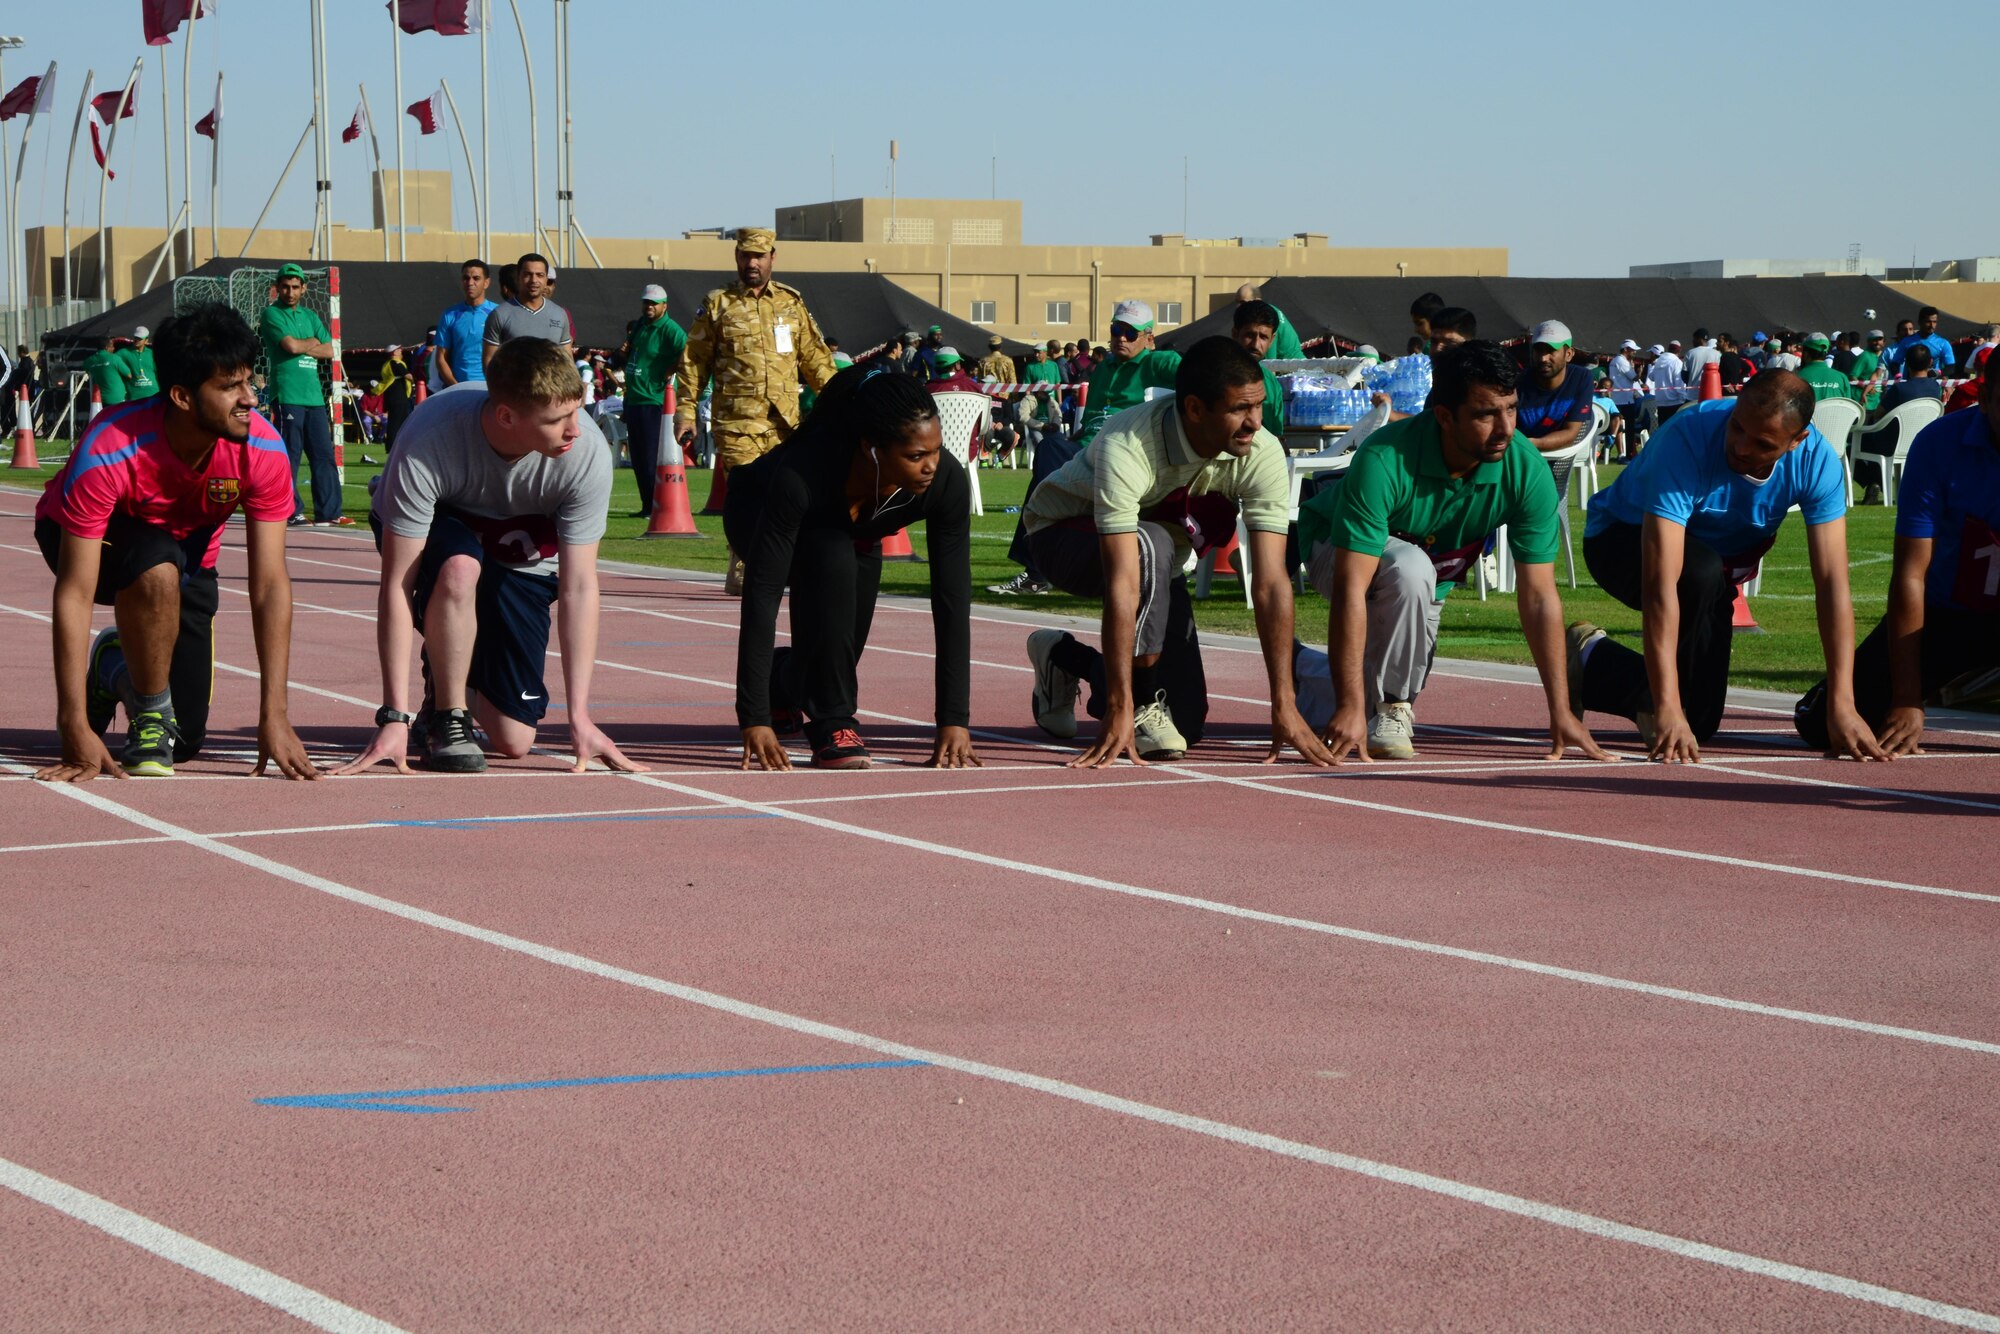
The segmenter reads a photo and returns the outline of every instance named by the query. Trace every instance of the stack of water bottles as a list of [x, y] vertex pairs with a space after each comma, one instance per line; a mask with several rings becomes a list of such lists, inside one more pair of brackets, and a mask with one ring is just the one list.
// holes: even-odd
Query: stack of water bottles
[[1351, 426], [1367, 413], [1370, 393], [1365, 389], [1349, 389], [1342, 378], [1301, 373], [1285, 377], [1285, 419], [1288, 430], [1318, 429], [1335, 426]]
[[1432, 386], [1432, 365], [1428, 356], [1412, 355], [1366, 368], [1362, 373], [1368, 392], [1382, 391], [1390, 394], [1394, 411], [1408, 415], [1422, 413]]

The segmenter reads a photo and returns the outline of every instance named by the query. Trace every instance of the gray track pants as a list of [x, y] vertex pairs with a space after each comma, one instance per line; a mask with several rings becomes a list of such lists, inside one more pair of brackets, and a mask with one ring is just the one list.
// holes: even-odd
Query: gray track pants
[[[1425, 684], [1434, 656], [1443, 604], [1436, 600], [1436, 568], [1421, 547], [1391, 537], [1367, 591], [1366, 636], [1363, 658], [1364, 707], [1370, 717], [1384, 699], [1414, 701]], [[1302, 717], [1317, 730], [1330, 721], [1337, 705], [1330, 661], [1324, 651], [1302, 647], [1294, 661], [1298, 704]], [[1333, 599], [1335, 547], [1318, 542], [1310, 556], [1307, 573], [1316, 590], [1331, 603]]]

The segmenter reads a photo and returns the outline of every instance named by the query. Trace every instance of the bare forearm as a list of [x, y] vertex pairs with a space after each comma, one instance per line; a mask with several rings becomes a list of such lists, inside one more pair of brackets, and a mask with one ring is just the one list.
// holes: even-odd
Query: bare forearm
[[288, 576], [281, 570], [275, 576], [255, 581], [251, 590], [251, 608], [254, 640], [260, 667], [260, 716], [268, 720], [286, 718], [288, 711], [289, 644], [291, 635], [292, 605], [291, 587]]
[[1844, 575], [1816, 589], [1816, 617], [1826, 665], [1829, 698], [1851, 702], [1853, 696], [1854, 635], [1850, 591]]
[[81, 725], [86, 717], [86, 681], [92, 603], [89, 589], [58, 582], [53, 611], [53, 650], [58, 702], [58, 723], [71, 722]]
[[1920, 572], [1913, 577], [1900, 574], [1892, 585], [1889, 611], [1891, 684], [1890, 704], [1895, 708], [1917, 708], [1922, 706], [1921, 642], [1925, 622], [1924, 575]]
[[600, 590], [593, 579], [574, 589], [566, 587], [560, 590], [557, 601], [557, 629], [561, 650], [568, 718], [572, 725], [589, 718], [589, 700], [598, 634]]
[[1101, 646], [1105, 664], [1108, 704], [1115, 705], [1122, 702], [1129, 706], [1133, 703], [1133, 684], [1132, 675], [1139, 593], [1137, 568], [1119, 574], [1107, 589], [1101, 632]]
[[384, 577], [378, 594], [377, 632], [383, 699], [387, 706], [400, 712], [412, 712], [409, 690], [409, 663], [414, 635], [408, 598], [399, 583]]
[[1366, 640], [1365, 591], [1359, 595], [1348, 589], [1348, 594], [1335, 603], [1329, 615], [1329, 654], [1335, 675], [1336, 702], [1359, 704], [1363, 699], [1363, 660]]
[[1642, 612], [1645, 663], [1649, 685], [1657, 710], [1680, 709], [1677, 662], [1679, 625], [1679, 605], [1675, 589], [1670, 585], [1663, 592], [1648, 585]]
[[1584, 428], [1581, 423], [1571, 423], [1532, 441], [1541, 453], [1551, 453], [1563, 451], [1574, 446], [1581, 435]]
[[[1518, 606], [1520, 622], [1544, 687], [1546, 700], [1551, 717], [1558, 717], [1568, 711], [1567, 658], [1563, 635], [1561, 599], [1553, 591], [1530, 586], [1523, 580]], [[1548, 578], [1553, 579], [1552, 567]]]
[[1285, 575], [1281, 563], [1275, 568], [1267, 562], [1261, 566], [1253, 584], [1256, 626], [1267, 672], [1272, 707], [1276, 709], [1292, 701], [1295, 689], [1292, 663], [1294, 639], [1295, 611], [1290, 580]]

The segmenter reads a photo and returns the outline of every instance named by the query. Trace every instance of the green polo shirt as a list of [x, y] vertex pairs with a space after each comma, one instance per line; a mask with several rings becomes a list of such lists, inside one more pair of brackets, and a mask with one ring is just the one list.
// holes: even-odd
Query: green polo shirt
[[1087, 444], [1110, 417], [1145, 401], [1146, 391], [1153, 388], [1174, 390], [1181, 359], [1181, 353], [1154, 348], [1142, 351], [1124, 363], [1111, 356], [1093, 370], [1089, 379], [1084, 418], [1077, 437], [1078, 444]]
[[1273, 372], [1267, 368], [1262, 371], [1266, 396], [1262, 414], [1262, 426], [1275, 435], [1282, 436], [1285, 429], [1284, 401], [1282, 388]]
[[98, 391], [102, 404], [107, 407], [123, 404], [128, 399], [128, 387], [122, 361], [117, 353], [99, 350], [86, 360], [82, 368]]
[[[1023, 522], [1030, 534], [1069, 520], [1090, 519], [1099, 535], [1135, 532], [1145, 512], [1185, 487], [1190, 498], [1215, 494], [1236, 501], [1249, 530], [1282, 534], [1289, 531], [1289, 470], [1280, 440], [1268, 431], [1259, 431], [1248, 454], [1240, 459], [1226, 454], [1208, 460], [1193, 451], [1180, 424], [1176, 398], [1168, 397], [1141, 406], [1116, 418], [1084, 449], [1034, 489]], [[1170, 525], [1183, 558], [1193, 546], [1185, 528], [1178, 523]]]
[[1814, 361], [1801, 367], [1797, 374], [1811, 386], [1815, 402], [1831, 398], [1839, 398], [1859, 402], [1860, 396], [1849, 383], [1848, 376], [1836, 370], [1826, 362]]
[[[1875, 375], [1880, 368], [1880, 357], [1876, 353], [1864, 349], [1860, 351], [1854, 364], [1850, 369], [1849, 375], [1851, 379], [1865, 382]], [[1864, 405], [1870, 412], [1879, 405], [1880, 393], [1878, 388], [1869, 390], [1865, 396]]]
[[134, 402], [156, 396], [159, 390], [153, 353], [150, 347], [125, 349], [114, 354], [127, 381], [127, 402]]
[[1044, 383], [1054, 385], [1062, 383], [1062, 372], [1060, 367], [1055, 361], [1044, 361], [1039, 363], [1031, 362], [1027, 364], [1023, 373], [1024, 378], [1023, 382], [1033, 384]]
[[628, 402], [659, 406], [664, 404], [665, 391], [677, 375], [687, 342], [687, 333], [665, 312], [655, 321], [639, 320], [632, 330], [626, 367], [625, 397]]
[[1291, 360], [1303, 358], [1302, 344], [1295, 328], [1281, 310], [1277, 310], [1278, 324], [1264, 360]]
[[1444, 596], [1463, 574], [1468, 549], [1482, 544], [1499, 527], [1506, 524], [1513, 556], [1519, 564], [1552, 564], [1560, 548], [1559, 503], [1551, 470], [1531, 441], [1517, 431], [1503, 459], [1479, 465], [1463, 479], [1449, 476], [1443, 455], [1440, 430], [1435, 413], [1425, 412], [1381, 427], [1360, 447], [1338, 487], [1324, 489], [1300, 509], [1299, 544], [1309, 558], [1318, 542], [1378, 558], [1392, 535], [1420, 546], [1440, 565], [1439, 597]]
[[288, 355], [281, 350], [280, 341], [286, 338], [306, 339], [317, 342], [331, 342], [331, 334], [316, 313], [303, 306], [288, 308], [273, 303], [263, 309], [257, 329], [269, 368], [269, 398], [274, 405], [324, 406], [327, 400], [320, 376], [320, 360], [308, 355]]

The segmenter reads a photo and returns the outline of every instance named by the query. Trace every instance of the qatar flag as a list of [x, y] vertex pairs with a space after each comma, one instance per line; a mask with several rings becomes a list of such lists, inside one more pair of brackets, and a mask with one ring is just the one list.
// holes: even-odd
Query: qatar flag
[[10, 120], [21, 114], [39, 115], [49, 112], [53, 101], [54, 79], [44, 76], [26, 78], [0, 100], [0, 121]]
[[421, 135], [427, 136], [436, 133], [441, 125], [442, 91], [412, 104], [406, 109], [408, 114], [418, 121]]
[[209, 16], [215, 12], [216, 0], [142, 0], [144, 29], [147, 44], [153, 46], [170, 44], [171, 35], [185, 22]]
[[343, 144], [352, 143], [359, 139], [363, 132], [364, 118], [364, 108], [358, 103], [350, 123], [341, 133], [341, 140]]
[[[412, 35], [426, 31], [434, 31], [447, 36], [472, 34], [481, 31], [484, 0], [400, 0], [399, 15], [401, 31]], [[385, 9], [393, 9], [392, 5], [385, 4]]]
[[[115, 180], [115, 172], [108, 170], [106, 154], [112, 120], [133, 118], [139, 93], [139, 80], [134, 77], [129, 96], [122, 91], [107, 92], [90, 99], [90, 132], [93, 151], [96, 161], [110, 179]], [[121, 99], [125, 103], [122, 116], [118, 113]]]

